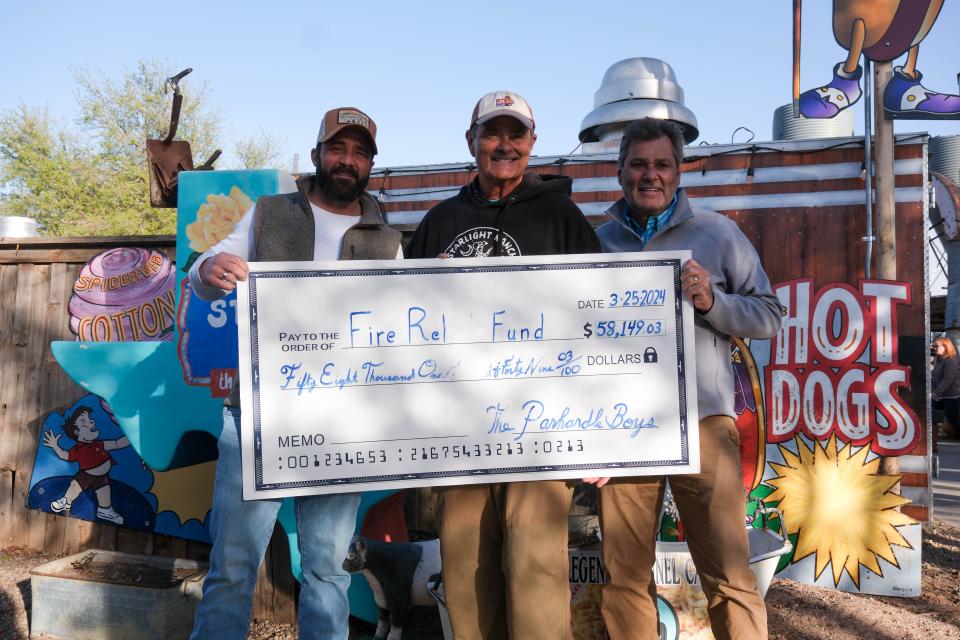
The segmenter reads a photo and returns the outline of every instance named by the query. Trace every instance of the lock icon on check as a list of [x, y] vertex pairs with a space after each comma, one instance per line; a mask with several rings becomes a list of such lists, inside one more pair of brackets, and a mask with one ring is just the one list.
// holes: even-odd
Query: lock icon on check
[[643, 357], [644, 363], [658, 363], [658, 357], [657, 352], [654, 347], [647, 347], [644, 352]]

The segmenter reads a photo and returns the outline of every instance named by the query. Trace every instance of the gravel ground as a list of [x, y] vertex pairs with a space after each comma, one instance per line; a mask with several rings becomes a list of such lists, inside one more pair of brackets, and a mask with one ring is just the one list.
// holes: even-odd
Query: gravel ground
[[[923, 533], [923, 553], [922, 595], [916, 598], [900, 598], [860, 595], [824, 590], [776, 578], [766, 596], [771, 640], [921, 640], [960, 639], [960, 530], [938, 522]], [[10, 547], [0, 550], [0, 640], [26, 640], [30, 605], [30, 569], [51, 560], [51, 556], [29, 549]], [[251, 628], [249, 640], [296, 640], [295, 630], [292, 626], [255, 621]], [[404, 638], [415, 640], [442, 640], [442, 635], [436, 624], [436, 617], [425, 613], [405, 631]], [[354, 620], [351, 626], [351, 640], [371, 640], [373, 627]]]
[[0, 638], [12, 640], [28, 638], [28, 613], [31, 605], [30, 582], [30, 569], [52, 560], [53, 556], [20, 547], [7, 547], [0, 550]]

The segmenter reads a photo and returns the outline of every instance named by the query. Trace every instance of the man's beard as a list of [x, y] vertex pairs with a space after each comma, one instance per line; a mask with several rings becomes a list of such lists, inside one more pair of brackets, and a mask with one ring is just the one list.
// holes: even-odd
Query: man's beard
[[317, 184], [327, 199], [335, 204], [344, 205], [354, 202], [366, 188], [369, 180], [369, 174], [361, 179], [357, 172], [345, 168], [341, 173], [349, 173], [356, 180], [351, 184], [347, 184], [343, 181], [336, 178], [329, 172], [318, 166], [316, 173]]

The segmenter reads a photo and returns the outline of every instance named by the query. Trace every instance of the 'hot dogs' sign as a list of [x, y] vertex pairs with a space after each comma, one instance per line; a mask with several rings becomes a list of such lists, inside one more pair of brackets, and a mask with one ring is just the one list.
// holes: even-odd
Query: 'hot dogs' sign
[[813, 279], [807, 278], [782, 283], [775, 287], [775, 293], [786, 310], [781, 329], [771, 346], [771, 361], [765, 372], [768, 425], [767, 442], [785, 442], [799, 433], [818, 441], [837, 435], [839, 440], [857, 445], [867, 445], [879, 455], [901, 455], [914, 449], [919, 436], [919, 419], [898, 393], [898, 389], [908, 386], [909, 368], [898, 365], [896, 311], [898, 306], [911, 304], [910, 285], [902, 282], [878, 280], [861, 280], [857, 289], [847, 284], [836, 283], [814, 290]]

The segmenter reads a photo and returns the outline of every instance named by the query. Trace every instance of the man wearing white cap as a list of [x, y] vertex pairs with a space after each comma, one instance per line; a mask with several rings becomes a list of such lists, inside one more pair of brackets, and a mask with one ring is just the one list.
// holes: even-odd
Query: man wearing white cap
[[[261, 197], [227, 237], [196, 260], [190, 271], [190, 284], [197, 295], [206, 301], [223, 297], [248, 277], [248, 261], [387, 259], [400, 257], [400, 233], [386, 226], [378, 202], [364, 191], [377, 150], [375, 122], [358, 108], [344, 107], [326, 112], [311, 157], [317, 173], [297, 180], [298, 192]], [[275, 525], [281, 500], [242, 501], [239, 434], [240, 418], [238, 386], [235, 382], [232, 395], [225, 400], [223, 430], [220, 438], [210, 526], [213, 548], [191, 639], [246, 639], [248, 630], [253, 591], [259, 566]], [[298, 612], [299, 637], [321, 640], [347, 640], [349, 608], [346, 591], [351, 579], [341, 566], [353, 534], [359, 503], [358, 493], [296, 497], [295, 508], [303, 572]]]
[[[554, 480], [445, 487], [436, 489], [445, 596], [456, 640], [562, 640], [571, 638], [567, 552], [567, 519], [573, 491], [572, 483]], [[542, 255], [599, 252], [599, 241], [571, 197], [571, 178], [525, 172], [535, 140], [533, 111], [522, 97], [506, 90], [485, 94], [474, 108], [466, 138], [471, 155], [476, 159], [478, 176], [455, 196], [433, 207], [420, 223], [405, 253], [408, 258]]]

